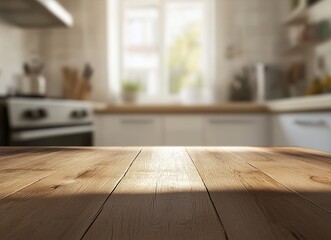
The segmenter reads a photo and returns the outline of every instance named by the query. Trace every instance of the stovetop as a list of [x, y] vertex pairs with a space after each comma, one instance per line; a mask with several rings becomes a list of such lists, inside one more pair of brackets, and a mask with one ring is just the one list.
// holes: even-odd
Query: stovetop
[[51, 126], [68, 125], [87, 124], [93, 122], [93, 112], [92, 103], [85, 101], [70, 100], [50, 98], [39, 98], [7, 97], [2, 100], [3, 105], [7, 108], [8, 121], [10, 128], [29, 128]]

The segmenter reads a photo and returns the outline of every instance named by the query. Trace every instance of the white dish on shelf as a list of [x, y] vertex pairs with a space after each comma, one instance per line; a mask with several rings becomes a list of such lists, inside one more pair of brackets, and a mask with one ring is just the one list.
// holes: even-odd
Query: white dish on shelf
[[284, 24], [289, 25], [297, 24], [302, 22], [306, 20], [307, 16], [308, 3], [307, 0], [300, 0], [298, 6], [293, 10], [292, 11], [286, 19], [285, 18]]

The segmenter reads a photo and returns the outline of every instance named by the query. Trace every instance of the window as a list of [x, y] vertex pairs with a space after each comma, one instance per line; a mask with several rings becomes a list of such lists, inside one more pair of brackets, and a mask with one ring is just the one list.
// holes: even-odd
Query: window
[[188, 86], [203, 88], [210, 86], [210, 77], [206, 68], [211, 65], [208, 55], [208, 51], [211, 46], [210, 25], [211, 8], [209, 4], [211, 0], [119, 0], [118, 33], [118, 49], [119, 69], [117, 79], [119, 87], [123, 81], [139, 82], [144, 96], [151, 97], [162, 97], [166, 98], [178, 96], [182, 89]]
[[178, 94], [183, 87], [189, 85], [194, 85], [198, 87], [203, 87], [205, 81], [203, 52], [205, 52], [205, 48], [203, 40], [203, 33], [205, 25], [204, 18], [204, 4], [201, 2], [171, 2], [167, 4], [166, 9], [166, 65], [167, 81], [169, 85], [168, 90], [170, 94]]
[[158, 93], [159, 89], [158, 81], [159, 83], [160, 61], [160, 48], [158, 32], [159, 20], [159, 12], [157, 8], [153, 7], [126, 7], [124, 13], [123, 30], [122, 63], [122, 80], [129, 81], [138, 81], [143, 88], [144, 92], [149, 95], [154, 95]]

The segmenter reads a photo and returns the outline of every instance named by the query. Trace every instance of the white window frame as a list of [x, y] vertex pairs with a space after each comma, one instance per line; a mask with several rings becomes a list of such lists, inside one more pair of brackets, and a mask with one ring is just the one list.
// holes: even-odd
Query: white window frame
[[142, 102], [155, 102], [155, 100], [163, 102], [178, 102], [180, 97], [178, 94], [174, 95], [170, 94], [170, 83], [168, 80], [168, 75], [166, 58], [167, 52], [165, 45], [165, 30], [166, 25], [165, 21], [166, 17], [165, 5], [170, 2], [207, 2], [206, 14], [205, 31], [203, 34], [205, 43], [204, 65], [205, 89], [211, 89], [215, 81], [215, 69], [216, 49], [215, 45], [216, 41], [216, 31], [215, 2], [216, 0], [130, 0], [131, 2], [123, 0], [109, 0], [108, 9], [108, 33], [108, 42], [110, 46], [108, 51], [109, 67], [109, 74], [110, 79], [109, 84], [110, 91], [118, 95], [121, 91], [121, 79], [124, 74], [123, 61], [123, 44], [124, 14], [125, 8], [129, 6], [136, 7], [140, 6], [145, 7], [151, 6], [159, 9], [160, 16], [159, 17], [160, 58], [160, 62], [159, 95], [151, 97], [147, 96], [142, 96]]

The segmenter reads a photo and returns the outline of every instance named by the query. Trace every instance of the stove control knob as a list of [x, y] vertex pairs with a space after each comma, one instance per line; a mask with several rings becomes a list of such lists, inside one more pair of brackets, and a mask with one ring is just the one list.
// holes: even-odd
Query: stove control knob
[[85, 110], [81, 110], [81, 116], [84, 118], [88, 116], [88, 112]]
[[71, 117], [77, 119], [75, 118], [79, 118], [79, 112], [75, 110], [76, 111], [72, 111], [71, 116]]
[[76, 110], [71, 113], [71, 117], [75, 119], [80, 119], [84, 118], [88, 116], [88, 112], [85, 110]]
[[46, 118], [47, 116], [48, 115], [46, 110], [44, 109], [38, 109], [36, 110], [27, 110], [23, 112], [23, 117], [28, 120], [40, 120]]
[[34, 117], [34, 111], [32, 110], [25, 110], [27, 111], [23, 112], [23, 117], [27, 119], [33, 119]]
[[44, 109], [38, 109], [37, 112], [38, 110], [38, 114], [39, 118], [46, 118], [48, 115], [46, 110]]

